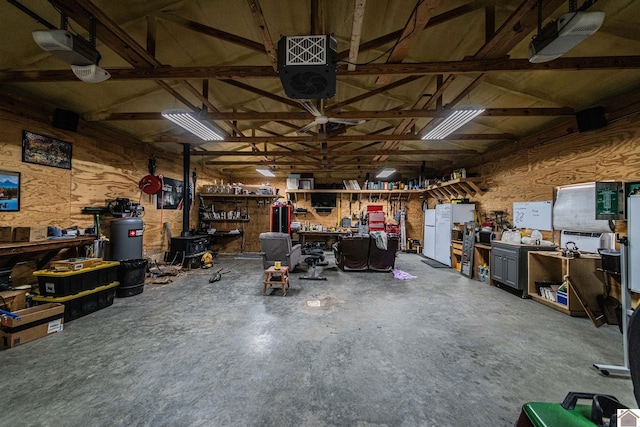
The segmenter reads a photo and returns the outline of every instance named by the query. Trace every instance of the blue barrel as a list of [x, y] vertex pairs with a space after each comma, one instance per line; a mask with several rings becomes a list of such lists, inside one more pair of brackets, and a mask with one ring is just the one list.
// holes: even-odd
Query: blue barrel
[[110, 224], [111, 233], [110, 240], [110, 259], [119, 261], [143, 258], [143, 236], [144, 222], [139, 217], [125, 217], [123, 218], [114, 218]]

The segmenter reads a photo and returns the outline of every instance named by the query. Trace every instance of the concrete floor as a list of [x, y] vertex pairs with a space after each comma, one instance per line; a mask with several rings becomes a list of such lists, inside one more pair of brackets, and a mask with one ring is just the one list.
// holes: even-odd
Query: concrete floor
[[[232, 269], [220, 282], [208, 283], [212, 270], [195, 270], [167, 285], [147, 285], [142, 295], [116, 300], [113, 306], [68, 323], [64, 331], [0, 353], [3, 409], [0, 424], [18, 426], [164, 426], [513, 426], [524, 401], [561, 401], [568, 391], [596, 391], [615, 395], [625, 404], [635, 407], [630, 379], [601, 376], [591, 365], [595, 362], [622, 364], [622, 337], [615, 325], [595, 328], [588, 319], [570, 317], [535, 302], [466, 278], [452, 270], [427, 267], [418, 255], [400, 254], [395, 267], [419, 277], [408, 281], [394, 280], [391, 273], [347, 273], [325, 268], [326, 281], [304, 281], [294, 272], [290, 291], [284, 299], [278, 289], [263, 297], [261, 260], [223, 256], [215, 260], [215, 267]], [[320, 307], [310, 307], [307, 301], [320, 301]]]

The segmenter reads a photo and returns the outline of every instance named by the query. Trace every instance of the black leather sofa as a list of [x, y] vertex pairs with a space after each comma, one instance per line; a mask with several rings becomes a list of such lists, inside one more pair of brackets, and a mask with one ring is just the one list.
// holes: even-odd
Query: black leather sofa
[[334, 253], [337, 266], [344, 271], [380, 271], [385, 272], [392, 271], [395, 265], [396, 252], [399, 246], [399, 236], [391, 234], [387, 235], [387, 250], [378, 248], [376, 244], [376, 240], [368, 235], [358, 235], [339, 236], [337, 242], [334, 247]]

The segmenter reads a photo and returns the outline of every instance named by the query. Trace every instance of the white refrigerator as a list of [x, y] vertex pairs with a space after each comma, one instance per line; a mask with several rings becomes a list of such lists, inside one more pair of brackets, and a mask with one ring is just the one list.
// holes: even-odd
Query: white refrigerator
[[451, 267], [451, 234], [454, 224], [474, 221], [474, 216], [475, 204], [441, 204], [436, 206], [435, 213], [435, 254], [434, 259], [439, 262]]
[[435, 213], [435, 209], [426, 209], [424, 212], [424, 225], [423, 248], [423, 254], [427, 257], [433, 259], [435, 258], [435, 220], [436, 216]]

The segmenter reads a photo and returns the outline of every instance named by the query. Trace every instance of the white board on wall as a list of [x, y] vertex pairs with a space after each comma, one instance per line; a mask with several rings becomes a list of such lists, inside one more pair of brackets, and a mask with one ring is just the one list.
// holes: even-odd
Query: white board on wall
[[551, 200], [547, 201], [531, 202], [513, 202], [513, 225], [517, 228], [527, 228], [548, 231], [552, 231], [552, 216], [553, 204]]

